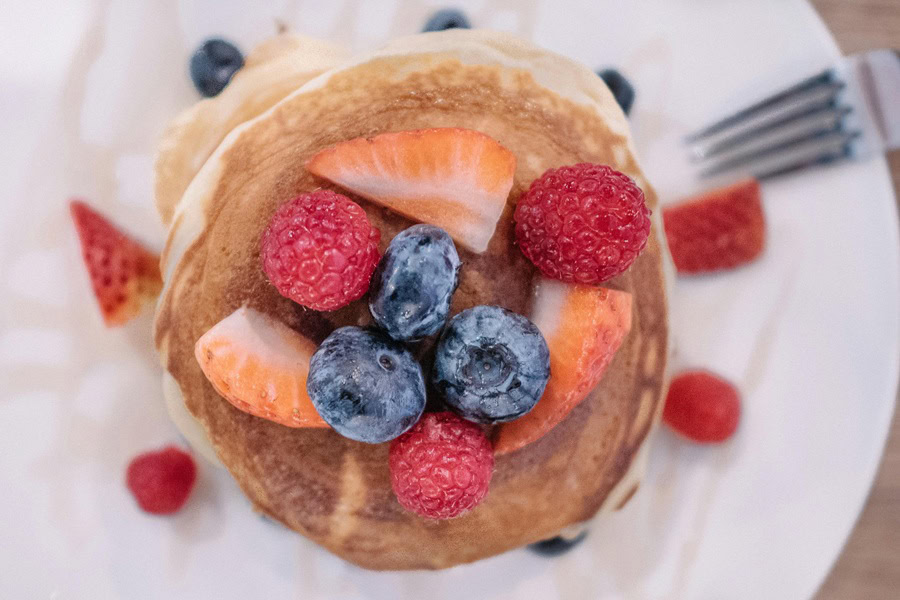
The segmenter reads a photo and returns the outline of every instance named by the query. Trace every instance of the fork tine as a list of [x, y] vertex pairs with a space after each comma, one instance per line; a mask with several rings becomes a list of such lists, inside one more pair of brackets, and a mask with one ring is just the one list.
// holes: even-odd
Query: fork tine
[[720, 161], [699, 172], [701, 177], [709, 177], [731, 171], [742, 171], [761, 179], [782, 174], [812, 165], [832, 162], [851, 156], [851, 142], [862, 134], [858, 131], [845, 132], [837, 130], [754, 153], [744, 154]]
[[824, 108], [833, 107], [838, 93], [844, 86], [843, 82], [830, 82], [806, 89], [784, 97], [778, 101], [767, 105], [765, 109], [759, 110], [732, 124], [692, 143], [690, 149], [693, 155], [701, 158], [709, 154], [714, 147], [731, 144], [737, 139], [749, 137], [760, 131], [767, 129], [777, 124]]
[[754, 153], [810, 138], [825, 132], [840, 130], [843, 118], [852, 111], [848, 105], [815, 109], [807, 114], [782, 120], [763, 128], [723, 140], [705, 148], [705, 152], [701, 155], [693, 154], [692, 160], [699, 163], [716, 159], [722, 161], [737, 155]]
[[785, 89], [769, 96], [686, 137], [685, 141], [689, 143], [695, 142], [728, 128], [758, 113], [765, 111], [775, 105], [793, 96], [821, 86], [833, 83], [835, 79], [835, 75], [833, 69], [828, 69]]

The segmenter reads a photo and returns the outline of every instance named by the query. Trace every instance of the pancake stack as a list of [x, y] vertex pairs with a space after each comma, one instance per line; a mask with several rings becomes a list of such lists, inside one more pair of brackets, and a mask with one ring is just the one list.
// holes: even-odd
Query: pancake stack
[[[626, 119], [602, 81], [589, 69], [509, 35], [483, 31], [453, 30], [398, 39], [377, 51], [342, 64], [339, 49], [285, 35], [275, 52], [253, 55], [220, 97], [204, 101], [180, 118], [167, 135], [158, 159], [157, 199], [160, 215], [171, 228], [162, 263], [165, 285], [155, 324], [156, 345], [169, 378], [168, 397], [175, 418], [198, 449], [222, 462], [257, 509], [353, 563], [372, 569], [437, 569], [470, 562], [547, 538], [593, 517], [599, 511], [621, 507], [635, 491], [642, 472], [642, 457], [660, 412], [668, 350], [665, 249], [656, 215], [648, 246], [628, 271], [603, 285], [633, 295], [632, 328], [599, 385], [562, 422], [538, 440], [514, 452], [497, 456], [490, 493], [479, 507], [455, 519], [431, 522], [401, 508], [391, 491], [386, 444], [365, 444], [345, 438], [330, 429], [294, 429], [239, 411], [217, 394], [194, 359], [194, 344], [208, 329], [243, 305], [275, 318], [319, 344], [336, 327], [372, 323], [365, 300], [330, 313], [308, 310], [279, 295], [267, 279], [259, 260], [260, 237], [276, 208], [299, 194], [326, 187], [348, 195], [365, 209], [370, 222], [381, 231], [381, 252], [395, 235], [415, 222], [313, 176], [303, 166], [312, 155], [339, 142], [389, 132], [445, 127], [466, 128], [486, 133], [512, 152], [517, 160], [513, 186], [496, 231], [483, 254], [459, 248], [463, 267], [450, 314], [487, 303], [528, 315], [539, 273], [514, 244], [513, 210], [520, 195], [548, 168], [584, 162], [606, 164], [630, 176], [644, 192], [648, 206], [655, 211], [658, 200], [637, 163]], [[291, 77], [268, 67], [272, 61], [295, 65]]]

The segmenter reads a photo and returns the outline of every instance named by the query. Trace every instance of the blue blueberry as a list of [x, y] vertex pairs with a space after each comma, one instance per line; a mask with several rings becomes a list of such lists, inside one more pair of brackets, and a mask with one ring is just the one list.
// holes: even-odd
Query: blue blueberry
[[439, 31], [456, 28], [465, 29], [470, 29], [471, 25], [465, 14], [459, 10], [453, 9], [443, 9], [438, 11], [428, 19], [423, 29], [424, 32]]
[[525, 317], [496, 306], [476, 306], [452, 317], [440, 339], [436, 351], [433, 374], [433, 382], [449, 407], [468, 420], [480, 423], [495, 423], [513, 420], [530, 411], [541, 397], [550, 375], [549, 352], [545, 339], [535, 325]]
[[614, 69], [605, 69], [598, 72], [598, 74], [604, 81], [625, 114], [628, 115], [633, 105], [635, 97], [635, 92], [634, 88], [628, 80], [618, 71]]
[[311, 359], [306, 389], [319, 415], [341, 435], [361, 442], [379, 443], [391, 440], [408, 430], [417, 422], [424, 410], [426, 397], [424, 379], [420, 366], [407, 349], [381, 332], [348, 326], [336, 330], [324, 340]]
[[449, 313], [451, 298], [458, 284], [460, 260], [452, 239], [443, 229], [429, 225], [415, 225], [398, 234], [391, 242], [374, 273], [370, 285], [370, 296], [369, 307], [375, 322], [396, 340], [415, 340], [438, 332], [445, 322]]
[[279, 521], [262, 513], [257, 513], [260, 519], [267, 524], [276, 527], [285, 528], [285, 526]]
[[587, 529], [583, 529], [573, 537], [562, 536], [562, 535], [551, 538], [529, 545], [529, 549], [538, 554], [547, 557], [555, 557], [567, 552], [582, 542], [587, 537]]
[[239, 49], [229, 42], [221, 39], [209, 39], [198, 48], [190, 60], [190, 74], [193, 82], [198, 91], [205, 97], [212, 97], [217, 95], [227, 86], [233, 75], [244, 65], [244, 59]]

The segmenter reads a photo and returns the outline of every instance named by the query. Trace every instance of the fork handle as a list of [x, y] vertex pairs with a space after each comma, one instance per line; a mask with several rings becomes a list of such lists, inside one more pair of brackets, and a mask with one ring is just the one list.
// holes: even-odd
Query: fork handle
[[854, 56], [850, 59], [855, 66], [862, 97], [871, 116], [875, 132], [880, 139], [882, 152], [900, 148], [900, 51], [884, 49], [877, 50]]

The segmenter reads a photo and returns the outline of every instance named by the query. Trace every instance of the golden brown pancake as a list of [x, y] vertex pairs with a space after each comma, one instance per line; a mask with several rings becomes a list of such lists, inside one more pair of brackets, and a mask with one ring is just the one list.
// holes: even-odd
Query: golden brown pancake
[[[308, 173], [302, 166], [312, 154], [339, 141], [386, 132], [435, 127], [464, 127], [488, 133], [516, 155], [518, 166], [508, 204], [486, 253], [478, 255], [459, 249], [463, 265], [452, 313], [480, 304], [495, 304], [528, 315], [536, 271], [513, 244], [512, 208], [528, 185], [548, 168], [581, 162], [606, 163], [631, 176], [642, 187], [652, 210], [658, 202], [635, 160], [624, 117], [599, 79], [584, 67], [506, 35], [470, 30], [415, 36], [309, 82], [266, 113], [230, 133], [190, 185], [175, 215], [164, 259], [166, 286], [156, 320], [156, 340], [164, 365], [180, 386], [187, 409], [203, 426], [216, 453], [257, 509], [350, 561], [371, 569], [433, 569], [473, 561], [555, 535], [568, 526], [588, 520], [606, 503], [622, 504], [634, 490], [620, 484], [643, 448], [661, 407], [668, 343], [664, 255], [656, 219], [647, 249], [627, 272], [607, 284], [634, 295], [633, 327], [598, 387], [568, 417], [543, 438], [514, 453], [497, 457], [488, 499], [466, 515], [447, 521], [430, 521], [400, 508], [390, 488], [387, 444], [371, 445], [348, 440], [331, 430], [292, 429], [241, 412], [217, 395], [194, 360], [194, 343], [207, 329], [245, 303], [277, 318], [319, 343], [334, 327], [370, 323], [365, 298], [331, 314], [307, 310], [280, 296], [263, 274], [258, 255], [261, 232], [278, 206], [301, 193], [332, 186]], [[343, 191], [361, 204], [382, 235], [381, 249], [411, 221]], [[424, 342], [416, 350], [428, 369], [431, 344]]]
[[248, 55], [243, 68], [236, 73], [227, 87], [218, 96], [200, 101], [179, 115], [168, 127], [159, 143], [156, 159], [155, 201], [164, 224], [169, 224], [178, 202], [194, 176], [229, 131], [262, 113], [306, 82], [326, 70], [335, 66], [347, 58], [345, 50], [327, 42], [290, 33], [282, 33], [263, 43]]

